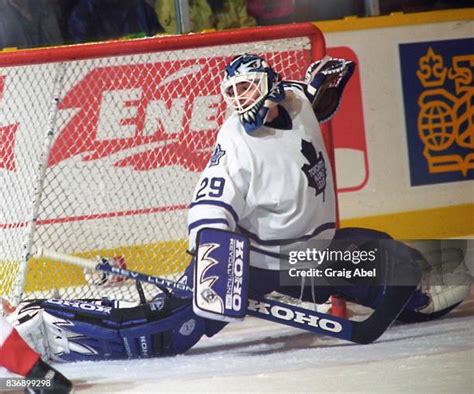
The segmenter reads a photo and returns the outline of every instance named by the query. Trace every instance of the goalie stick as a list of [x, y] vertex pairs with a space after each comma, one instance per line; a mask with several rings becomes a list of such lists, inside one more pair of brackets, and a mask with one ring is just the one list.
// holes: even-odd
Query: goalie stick
[[[393, 322], [412, 296], [415, 286], [393, 286], [387, 288], [385, 296], [380, 304], [368, 318], [360, 322], [333, 316], [328, 314], [294, 306], [263, 297], [255, 297], [249, 300], [247, 314], [262, 319], [302, 329], [309, 332], [326, 335], [360, 344], [368, 344], [379, 338]], [[34, 256], [38, 258], [44, 257], [55, 261], [78, 266], [91, 270], [95, 270], [136, 280], [156, 285], [160, 289], [172, 290], [177, 297], [192, 298], [192, 289], [185, 284], [154, 276], [149, 275], [119, 267], [114, 267], [104, 258], [100, 258], [100, 262], [72, 255], [40, 248]]]
[[178, 296], [182, 298], [190, 298], [192, 295], [192, 288], [182, 283], [172, 281], [167, 279], [149, 275], [142, 273], [111, 265], [108, 259], [100, 257], [98, 261], [64, 253], [38, 248], [35, 257], [40, 258], [44, 257], [55, 261], [78, 266], [91, 271], [98, 271], [131, 279], [156, 285], [161, 290], [167, 294], [171, 289]]

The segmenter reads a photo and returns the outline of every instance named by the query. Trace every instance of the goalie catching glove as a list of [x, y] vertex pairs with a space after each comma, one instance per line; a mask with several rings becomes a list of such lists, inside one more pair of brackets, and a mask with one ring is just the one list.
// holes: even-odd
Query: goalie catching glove
[[341, 100], [343, 91], [355, 68], [355, 63], [349, 60], [333, 58], [326, 56], [324, 58], [315, 62], [308, 67], [303, 81], [308, 84], [308, 93], [312, 96], [311, 98], [313, 109], [317, 118], [320, 123], [330, 120], [338, 110]]

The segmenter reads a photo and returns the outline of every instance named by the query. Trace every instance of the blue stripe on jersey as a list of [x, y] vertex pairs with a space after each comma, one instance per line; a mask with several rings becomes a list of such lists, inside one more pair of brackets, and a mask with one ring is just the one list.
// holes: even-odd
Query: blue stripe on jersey
[[218, 206], [224, 208], [231, 213], [232, 216], [236, 224], [237, 222], [238, 224], [239, 218], [237, 214], [231, 205], [228, 204], [221, 201], [211, 200], [199, 200], [201, 201], [197, 201], [190, 204], [190, 208], [193, 208], [194, 206], [201, 205], [211, 205]]
[[308, 84], [304, 82], [300, 81], [286, 80], [288, 81], [283, 81], [283, 85], [288, 89], [295, 88], [293, 89], [298, 89], [305, 93], [306, 96], [311, 103], [314, 100], [315, 94], [312, 94], [308, 89]]
[[328, 222], [321, 225], [314, 230], [311, 234], [303, 236], [298, 238], [288, 239], [266, 240], [262, 240], [256, 235], [250, 232], [244, 228], [240, 226], [237, 227], [242, 233], [244, 235], [253, 240], [257, 242], [261, 245], [274, 246], [288, 245], [294, 243], [308, 240], [318, 235], [324, 231], [331, 229], [336, 229], [336, 222]]
[[219, 218], [215, 218], [213, 219], [204, 219], [198, 220], [189, 224], [188, 228], [188, 232], [190, 232], [192, 229], [202, 225], [219, 223], [226, 224], [229, 228], [230, 226], [227, 220], [225, 219]]

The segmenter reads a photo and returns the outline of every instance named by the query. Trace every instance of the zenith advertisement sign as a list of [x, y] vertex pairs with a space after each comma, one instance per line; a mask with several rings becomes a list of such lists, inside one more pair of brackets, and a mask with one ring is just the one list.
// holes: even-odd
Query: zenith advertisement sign
[[[75, 157], [85, 162], [104, 160], [116, 167], [129, 167], [136, 171], [146, 171], [169, 166], [179, 166], [187, 171], [201, 172], [206, 165], [214, 144], [217, 130], [229, 114], [219, 90], [221, 71], [219, 67], [229, 59], [217, 56], [197, 63], [195, 59], [127, 64], [113, 64], [122, 62], [110, 62], [104, 67], [89, 67], [87, 73], [79, 73], [80, 77], [66, 82], [65, 90], [59, 103], [58, 127], [47, 165], [51, 167]], [[339, 183], [339, 191], [355, 191], [363, 187], [368, 178], [367, 152], [364, 127], [359, 73], [357, 69], [346, 90], [340, 112], [332, 121], [332, 130], [337, 159], [351, 168], [351, 181]], [[28, 123], [29, 112], [13, 121], [0, 123], [0, 167], [9, 171], [16, 171], [15, 146], [16, 135], [24, 123]], [[10, 97], [3, 97], [8, 84], [16, 85], [15, 76], [0, 76], [0, 105], [8, 106], [6, 100], [17, 101], [15, 90], [10, 87]], [[328, 49], [329, 55], [358, 61], [352, 49], [341, 47]], [[286, 70], [282, 73], [286, 79], [298, 79], [304, 74], [305, 68], [300, 66]]]

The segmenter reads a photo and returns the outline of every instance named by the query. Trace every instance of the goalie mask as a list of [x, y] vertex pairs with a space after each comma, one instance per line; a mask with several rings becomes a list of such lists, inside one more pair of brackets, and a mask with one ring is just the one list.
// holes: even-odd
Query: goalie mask
[[225, 68], [225, 75], [221, 85], [222, 94], [227, 103], [236, 111], [247, 133], [251, 133], [263, 125], [267, 116], [269, 109], [285, 98], [285, 93], [281, 81], [280, 75], [274, 71], [264, 59], [256, 55], [249, 54], [246, 54], [235, 57]]

